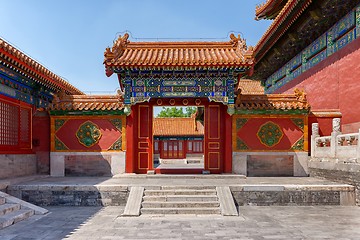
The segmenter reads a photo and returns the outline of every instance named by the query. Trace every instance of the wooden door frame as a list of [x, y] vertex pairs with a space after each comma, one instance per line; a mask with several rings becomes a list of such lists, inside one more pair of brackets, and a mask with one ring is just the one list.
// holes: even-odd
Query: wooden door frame
[[[208, 155], [209, 151], [209, 144], [207, 138], [207, 131], [204, 132], [204, 170], [209, 171], [212, 173], [232, 173], [232, 125], [231, 116], [226, 113], [227, 107], [221, 103], [211, 102], [206, 98], [186, 98], [188, 104], [184, 105], [184, 98], [177, 98], [173, 99], [163, 98], [161, 99], [152, 99], [147, 103], [138, 104], [131, 107], [131, 114], [127, 116], [126, 131], [127, 140], [126, 163], [125, 169], [127, 173], [145, 173], [149, 170], [153, 170], [153, 120], [152, 122], [153, 114], [153, 107], [158, 106], [160, 107], [165, 106], [173, 107], [186, 106], [205, 106], [205, 112], [204, 119], [205, 129], [207, 129], [207, 113], [206, 109], [212, 106], [219, 108], [219, 114], [221, 114], [221, 118], [219, 124], [221, 124], [220, 134], [222, 143], [220, 147], [222, 151], [220, 158], [220, 169], [216, 170], [209, 169]], [[139, 142], [137, 137], [139, 124], [139, 106], [146, 106], [151, 110], [149, 111], [151, 118], [151, 133], [149, 139], [149, 156], [147, 169], [139, 169], [137, 150]], [[199, 100], [201, 104], [198, 104]]]

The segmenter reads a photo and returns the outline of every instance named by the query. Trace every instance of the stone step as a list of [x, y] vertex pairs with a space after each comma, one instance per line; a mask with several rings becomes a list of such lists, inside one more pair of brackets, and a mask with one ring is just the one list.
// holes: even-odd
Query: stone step
[[6, 199], [2, 197], [0, 197], [0, 205], [1, 205], [6, 203]]
[[34, 210], [26, 209], [21, 209], [7, 214], [2, 216], [0, 216], [0, 229], [2, 229], [18, 222], [26, 219], [34, 215]]
[[174, 185], [170, 186], [161, 186], [161, 190], [216, 190], [216, 188], [212, 186], [194, 186], [178, 185]]
[[194, 190], [188, 189], [181, 189], [177, 190], [173, 189], [175, 190], [145, 190], [144, 195], [147, 196], [151, 196], [170, 195], [216, 195], [216, 190], [198, 190], [192, 189]]
[[142, 203], [142, 207], [145, 208], [186, 208], [184, 209], [193, 208], [215, 208], [220, 206], [220, 204], [218, 201], [204, 202], [157, 202], [149, 201], [151, 202], [145, 201], [143, 202]]
[[4, 215], [8, 214], [14, 211], [20, 210], [21, 209], [21, 205], [20, 204], [6, 203], [1, 205], [0, 206], [0, 217]]
[[150, 214], [154, 215], [163, 214], [198, 214], [196, 215], [203, 214], [220, 214], [220, 209], [218, 208], [144, 208], [140, 210], [142, 214]]
[[204, 163], [204, 160], [202, 159], [187, 159], [187, 164], [197, 164]]
[[143, 199], [144, 201], [151, 202], [199, 202], [214, 201], [218, 201], [218, 197], [215, 195], [164, 195], [160, 196], [144, 196]]
[[159, 162], [162, 164], [166, 164], [164, 165], [169, 164], [186, 164], [186, 159], [159, 159]]

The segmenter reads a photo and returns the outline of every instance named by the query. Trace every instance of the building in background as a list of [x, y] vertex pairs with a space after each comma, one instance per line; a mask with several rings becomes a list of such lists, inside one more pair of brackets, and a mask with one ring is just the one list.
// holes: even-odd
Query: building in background
[[154, 142], [154, 158], [160, 160], [159, 163], [163, 159], [174, 159], [185, 160], [185, 164], [189, 160], [199, 159], [199, 163], [203, 162], [204, 154], [203, 146], [204, 136], [204, 126], [200, 121], [196, 121], [195, 117], [176, 117], [174, 118], [154, 118], [154, 128], [153, 132]]
[[346, 133], [357, 132], [360, 127], [360, 102], [358, 101], [359, 91], [358, 85], [360, 73], [359, 63], [360, 59], [360, 1], [354, 0], [269, 0], [255, 10], [257, 20], [270, 19], [274, 21], [255, 47], [254, 52], [255, 64], [252, 79], [261, 80], [265, 86], [265, 93], [270, 94], [292, 93], [297, 88], [305, 91], [312, 110], [309, 119], [309, 123], [319, 122], [320, 134], [329, 135], [332, 130], [331, 119], [335, 117], [342, 117], [342, 131]]
[[83, 95], [83, 93], [65, 80], [52, 72], [4, 40], [0, 38], [0, 178], [14, 177], [39, 173], [49, 174], [50, 148], [50, 121], [49, 114], [45, 110], [53, 100], [55, 94], [62, 92], [65, 94], [76, 94]]

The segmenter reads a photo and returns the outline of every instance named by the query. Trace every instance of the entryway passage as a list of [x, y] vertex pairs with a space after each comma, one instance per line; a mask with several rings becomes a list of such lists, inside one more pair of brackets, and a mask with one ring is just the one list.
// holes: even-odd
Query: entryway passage
[[[153, 108], [159, 101], [151, 100], [147, 103], [141, 103], [132, 107], [132, 114], [127, 119], [127, 134], [128, 138], [127, 142], [126, 163], [126, 172], [131, 173], [147, 173], [154, 170], [156, 173], [179, 174], [183, 174], [220, 173], [231, 173], [232, 167], [231, 134], [225, 134], [231, 131], [231, 116], [226, 113], [227, 107], [223, 103], [211, 102], [207, 99], [190, 99], [186, 99], [188, 105], [196, 105], [203, 106], [203, 121], [204, 133], [203, 140], [199, 141], [198, 137], [189, 136], [185, 139], [180, 139], [175, 136], [168, 136], [164, 139], [154, 138], [154, 129]], [[177, 166], [171, 167], [159, 167], [153, 162], [155, 158], [161, 159], [171, 159], [169, 162], [179, 160]], [[176, 106], [181, 104], [184, 99], [179, 98], [177, 99], [161, 99], [162, 104], [166, 106], [170, 104], [165, 102], [173, 100]], [[184, 150], [191, 151], [191, 153], [186, 152], [186, 159]], [[203, 163], [202, 167], [197, 166]], [[182, 167], [180, 165], [187, 165]], [[176, 127], [181, 128], [181, 126]]]

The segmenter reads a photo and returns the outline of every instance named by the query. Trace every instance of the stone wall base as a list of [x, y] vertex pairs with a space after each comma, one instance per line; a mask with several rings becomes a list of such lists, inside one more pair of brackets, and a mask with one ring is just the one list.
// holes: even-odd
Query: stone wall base
[[111, 176], [125, 172], [125, 152], [50, 152], [50, 175], [55, 177], [64, 176]]
[[0, 155], [0, 179], [10, 178], [29, 175], [33, 175], [37, 173], [37, 166], [36, 155], [34, 154], [4, 154]]
[[360, 164], [352, 163], [343, 163], [336, 160], [332, 161], [331, 160], [325, 161], [318, 159], [311, 159], [309, 162], [309, 171], [311, 177], [316, 177], [325, 179], [338, 182], [349, 184], [355, 186], [356, 197], [356, 201], [357, 205], [360, 205]]
[[308, 176], [308, 152], [233, 152], [233, 163], [232, 165], [233, 173], [238, 174], [249, 176], [265, 176], [269, 177], [278, 176]]
[[36, 205], [43, 206], [125, 206], [128, 198], [129, 190], [127, 186], [42, 186], [40, 189], [39, 186], [27, 186], [22, 189], [10, 186], [6, 192], [11, 195]]

